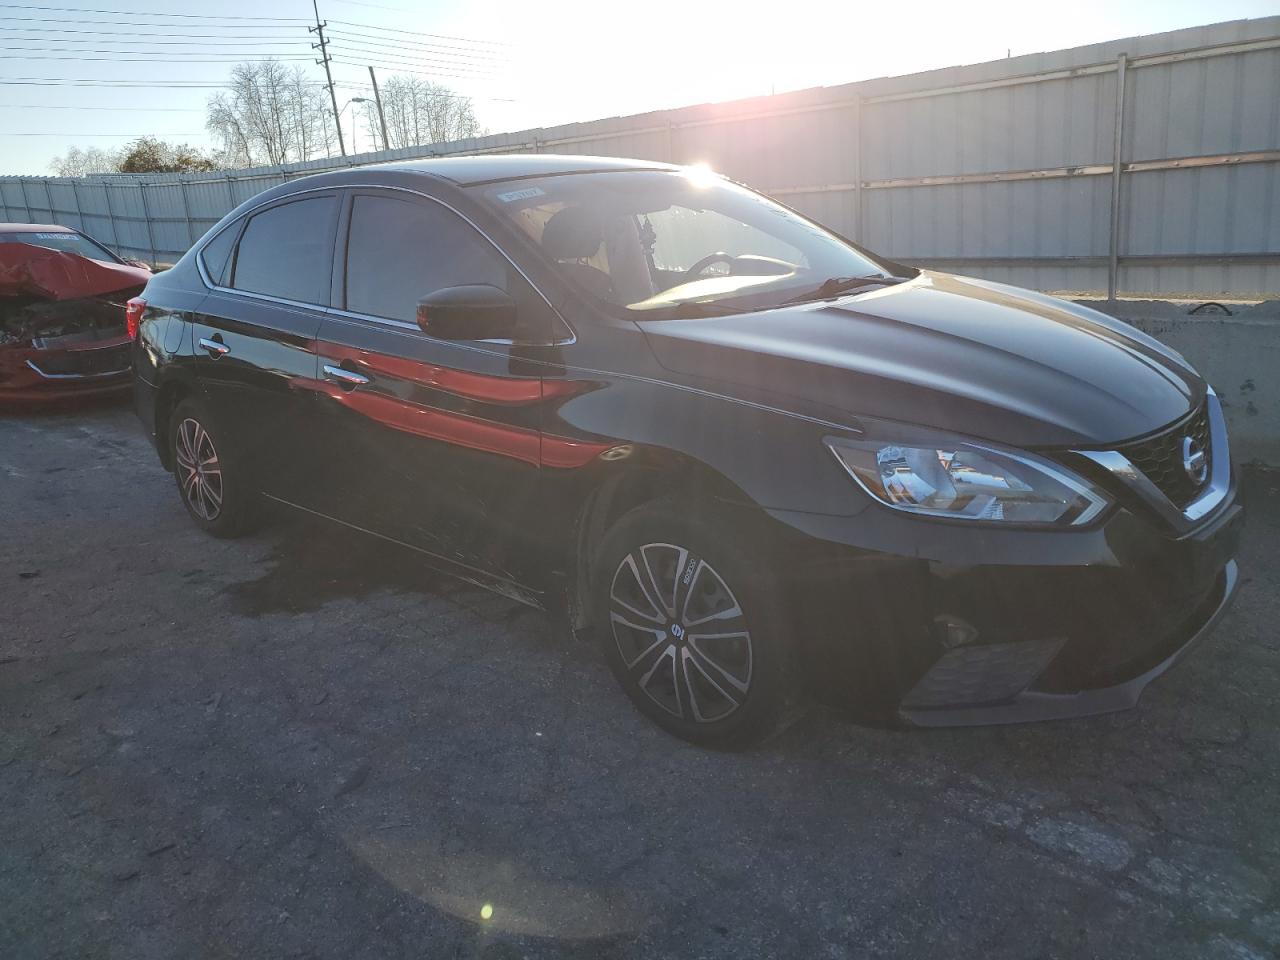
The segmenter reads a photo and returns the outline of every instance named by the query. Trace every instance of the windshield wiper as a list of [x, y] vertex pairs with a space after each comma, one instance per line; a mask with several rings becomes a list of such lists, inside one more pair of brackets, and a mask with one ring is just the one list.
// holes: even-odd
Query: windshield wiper
[[858, 277], [829, 277], [817, 288], [784, 301], [779, 306], [829, 299], [836, 297], [863, 286], [884, 286], [905, 282], [907, 278], [888, 275], [874, 274]]
[[742, 308], [716, 304], [704, 301], [680, 301], [668, 308], [669, 312], [668, 316], [672, 319], [701, 319], [718, 316], [732, 315], [743, 312]]

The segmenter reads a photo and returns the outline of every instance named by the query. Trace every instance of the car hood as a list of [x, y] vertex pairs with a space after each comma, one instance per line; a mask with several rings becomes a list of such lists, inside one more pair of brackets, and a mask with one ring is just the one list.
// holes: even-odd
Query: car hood
[[1041, 447], [1103, 445], [1147, 434], [1190, 412], [1203, 398], [1206, 385], [1180, 356], [1132, 327], [1097, 312], [1038, 293], [981, 280], [922, 271], [914, 280], [837, 300], [726, 317], [639, 322], [661, 365], [708, 387], [812, 415], [877, 418], [927, 426], [1018, 446]]

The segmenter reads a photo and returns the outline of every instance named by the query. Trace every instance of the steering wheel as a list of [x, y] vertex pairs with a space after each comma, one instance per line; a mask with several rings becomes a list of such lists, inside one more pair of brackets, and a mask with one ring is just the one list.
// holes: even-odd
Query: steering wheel
[[732, 265], [736, 258], [724, 252], [716, 252], [703, 257], [686, 270], [684, 275], [687, 280], [695, 279], [712, 264], [722, 262]]

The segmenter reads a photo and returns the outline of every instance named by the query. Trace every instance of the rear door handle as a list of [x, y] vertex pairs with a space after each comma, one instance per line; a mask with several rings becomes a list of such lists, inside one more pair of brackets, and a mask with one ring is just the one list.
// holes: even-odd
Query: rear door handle
[[356, 386], [370, 383], [369, 377], [355, 371], [341, 367], [325, 364], [322, 369], [327, 378], [348, 386]]
[[218, 340], [201, 337], [198, 342], [200, 347], [209, 352], [211, 356], [215, 358], [220, 357], [230, 352], [230, 348], [224, 343]]

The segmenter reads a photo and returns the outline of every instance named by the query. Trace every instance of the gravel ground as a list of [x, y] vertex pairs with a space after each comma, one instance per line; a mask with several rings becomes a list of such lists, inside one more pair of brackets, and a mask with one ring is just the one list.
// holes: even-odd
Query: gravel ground
[[858, 727], [816, 709], [765, 747], [743, 754], [704, 753], [667, 737], [637, 716], [593, 652], [569, 641], [544, 616], [432, 574], [397, 549], [290, 520], [234, 543], [210, 539], [193, 528], [127, 406], [0, 421], [0, 958], [401, 957], [1067, 957], [1256, 958], [1280, 952], [1279, 604], [1280, 474], [1249, 470], [1243, 589], [1232, 613], [1196, 653], [1148, 690], [1138, 710], [1083, 722], [925, 733]]

